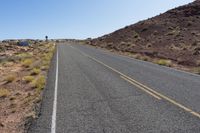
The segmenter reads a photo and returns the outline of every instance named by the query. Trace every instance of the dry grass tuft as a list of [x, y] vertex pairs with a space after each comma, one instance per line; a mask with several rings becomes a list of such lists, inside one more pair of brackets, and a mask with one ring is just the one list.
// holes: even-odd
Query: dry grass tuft
[[198, 67], [194, 69], [194, 73], [199, 74], [200, 76], [200, 67]]
[[136, 59], [146, 61], [150, 60], [149, 59], [149, 57], [138, 54], [135, 54], [133, 57]]
[[37, 89], [39, 91], [43, 90], [45, 86], [45, 82], [46, 82], [45, 76], [39, 76], [37, 80], [36, 78], [36, 80], [32, 82], [33, 87]]
[[26, 59], [22, 61], [22, 65], [27, 68], [31, 66], [33, 63], [33, 59]]
[[24, 59], [32, 57], [33, 55], [29, 53], [20, 53], [15, 56], [21, 58], [19, 59]]
[[25, 81], [27, 83], [33, 82], [34, 78], [33, 76], [25, 76], [24, 78], [23, 76], [23, 81]]
[[7, 76], [4, 80], [5, 81], [8, 83], [10, 83], [14, 81], [16, 79], [16, 75], [11, 75]]
[[155, 62], [156, 64], [170, 67], [172, 66], [172, 64], [171, 60], [159, 59], [161, 60], [158, 60]]
[[31, 73], [31, 75], [39, 75], [41, 71], [39, 68], [34, 68]]
[[197, 74], [199, 74], [200, 76], [200, 66], [197, 70]]
[[10, 91], [6, 90], [8, 89], [0, 88], [0, 98], [4, 98], [10, 95]]
[[146, 56], [142, 56], [141, 55], [140, 60], [147, 61], [150, 59]]

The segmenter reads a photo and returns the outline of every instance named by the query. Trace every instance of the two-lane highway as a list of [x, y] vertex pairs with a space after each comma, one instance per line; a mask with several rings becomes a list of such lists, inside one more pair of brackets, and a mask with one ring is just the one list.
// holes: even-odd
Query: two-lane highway
[[49, 75], [47, 87], [44, 93], [44, 98], [42, 103], [41, 114], [39, 118], [32, 126], [30, 130], [31, 133], [199, 133], [200, 131], [200, 76], [195, 75], [156, 65], [151, 63], [140, 61], [101, 50], [89, 46], [64, 44], [66, 45], [57, 45], [57, 52], [54, 57]]

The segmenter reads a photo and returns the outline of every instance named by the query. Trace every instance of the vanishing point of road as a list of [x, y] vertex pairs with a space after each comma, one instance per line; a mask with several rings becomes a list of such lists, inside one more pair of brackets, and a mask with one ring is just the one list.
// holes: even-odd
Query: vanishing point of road
[[165, 67], [119, 55], [90, 46], [74, 44], [58, 44], [57, 49], [52, 62], [48, 77], [47, 85], [45, 90], [41, 107], [40, 117], [35, 121], [30, 129], [29, 133], [200, 133], [200, 76], [188, 73]]

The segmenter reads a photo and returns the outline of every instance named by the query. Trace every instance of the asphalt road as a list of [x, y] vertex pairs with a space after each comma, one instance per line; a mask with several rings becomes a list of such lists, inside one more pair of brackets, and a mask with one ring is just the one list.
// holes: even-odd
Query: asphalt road
[[48, 78], [48, 83], [45, 91], [41, 109], [41, 114], [37, 121], [34, 122], [29, 132], [34, 133], [200, 133], [200, 76], [175, 70], [150, 63], [136, 60], [94, 48], [89, 46], [64, 44], [66, 45], [58, 45], [57, 52], [54, 56]]

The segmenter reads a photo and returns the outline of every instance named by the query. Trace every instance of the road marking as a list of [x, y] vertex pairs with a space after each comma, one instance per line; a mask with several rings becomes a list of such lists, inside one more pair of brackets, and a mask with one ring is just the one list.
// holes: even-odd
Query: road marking
[[161, 98], [153, 93], [138, 85], [133, 82], [125, 77], [121, 76], [120, 77], [133, 85], [140, 89], [144, 91], [155, 98], [159, 100], [161, 100]]
[[56, 133], [56, 120], [57, 106], [57, 97], [58, 83], [58, 45], [57, 47], [56, 62], [56, 72], [55, 87], [54, 96], [53, 107], [52, 120], [51, 129], [51, 133]]
[[73, 47], [75, 49], [79, 51], [82, 55], [86, 55], [86, 57], [87, 57], [104, 66], [115, 72], [119, 74], [122, 78], [131, 83], [137, 87], [140, 86], [140, 90], [142, 87], [145, 91], [146, 93], [148, 90], [148, 94], [154, 94], [154, 98], [156, 95], [157, 99], [159, 98], [162, 98], [167, 101], [176, 106], [186, 111], [187, 112], [188, 112], [194, 116], [198, 117], [200, 120], [200, 114], [196, 112], [191, 109], [190, 109], [170, 98], [152, 89], [141, 83], [126, 75], [111, 67], [100, 61], [93, 57], [92, 57], [78, 49]]
[[[138, 62], [147, 63], [151, 65], [155, 65], [169, 69], [175, 71], [187, 74], [194, 76], [199, 78], [200, 76], [199, 74], [197, 74], [185, 71], [181, 70], [171, 67], [163, 66], [156, 64], [152, 62], [145, 61], [137, 59], [128, 55], [126, 55], [114, 53], [108, 50], [102, 49], [98, 49], [99, 51], [104, 52], [108, 54], [111, 54], [123, 57], [123, 58], [127, 58], [134, 61], [137, 60]], [[87, 46], [90, 47], [92, 46]], [[97, 49], [96, 47], [95, 49]], [[93, 46], [92, 47], [93, 49]]]

